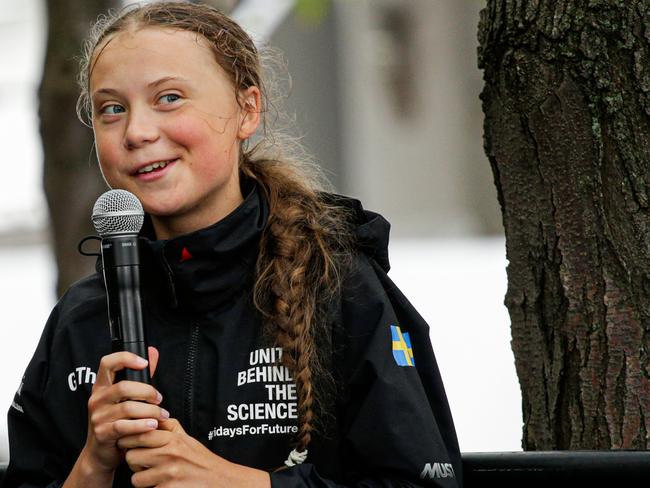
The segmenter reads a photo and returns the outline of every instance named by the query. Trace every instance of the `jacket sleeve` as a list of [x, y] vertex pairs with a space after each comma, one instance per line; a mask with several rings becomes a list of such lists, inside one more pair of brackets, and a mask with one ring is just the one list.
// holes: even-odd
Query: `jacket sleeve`
[[106, 301], [101, 280], [95, 275], [78, 282], [63, 295], [52, 311], [8, 413], [8, 424], [10, 459], [3, 488], [26, 487], [54, 487], [62, 485], [74, 465], [87, 437], [87, 403], [90, 396], [100, 358], [110, 350], [109, 332], [104, 322], [106, 315]]
[[[23, 487], [60, 487], [74, 461], [75, 452], [70, 452], [66, 434], [54, 417], [57, 413], [52, 411], [52, 404], [57, 403], [56, 399], [47, 398], [46, 390], [52, 365], [52, 344], [58, 320], [58, 307], [55, 307], [45, 327], [36, 350], [27, 368], [8, 413], [8, 427], [10, 454], [10, 460], [3, 486], [4, 488]], [[60, 409], [65, 409], [61, 403]]]
[[358, 486], [363, 487], [462, 487], [461, 459], [454, 427], [443, 386], [430, 342], [428, 326], [375, 261], [361, 256], [343, 291], [340, 329], [342, 354], [337, 358], [340, 381], [344, 384], [338, 409], [340, 449], [345, 480], [343, 486], [322, 478], [317, 472], [317, 465], [306, 463], [271, 475], [272, 486], [285, 488], [303, 486], [312, 487]]

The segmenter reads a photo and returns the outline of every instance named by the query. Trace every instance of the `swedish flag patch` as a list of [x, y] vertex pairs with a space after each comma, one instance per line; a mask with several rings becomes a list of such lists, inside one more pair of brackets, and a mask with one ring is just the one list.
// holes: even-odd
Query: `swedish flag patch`
[[398, 366], [415, 366], [413, 353], [409, 334], [401, 331], [400, 327], [398, 326], [391, 325], [392, 347], [392, 354]]

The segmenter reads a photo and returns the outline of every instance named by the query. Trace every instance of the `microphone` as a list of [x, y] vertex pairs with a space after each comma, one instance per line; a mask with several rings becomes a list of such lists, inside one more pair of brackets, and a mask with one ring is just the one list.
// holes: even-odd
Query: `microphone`
[[[101, 239], [101, 251], [104, 281], [107, 294], [109, 325], [113, 352], [120, 351], [132, 352], [148, 360], [147, 345], [145, 334], [140, 291], [140, 261], [138, 243], [138, 234], [144, 222], [144, 210], [138, 198], [130, 192], [123, 190], [110, 190], [99, 197], [93, 207], [92, 222]], [[151, 384], [151, 380], [148, 366], [142, 370], [125, 369], [119, 379], [123, 379]]]

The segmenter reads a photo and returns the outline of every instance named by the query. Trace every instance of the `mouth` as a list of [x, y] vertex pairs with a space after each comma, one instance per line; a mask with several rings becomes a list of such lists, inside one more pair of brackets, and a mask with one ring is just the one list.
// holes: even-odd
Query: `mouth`
[[161, 170], [170, 164], [174, 163], [178, 158], [162, 161], [158, 161], [144, 166], [137, 170], [135, 174], [141, 175], [142, 174], [148, 174], [157, 171]]

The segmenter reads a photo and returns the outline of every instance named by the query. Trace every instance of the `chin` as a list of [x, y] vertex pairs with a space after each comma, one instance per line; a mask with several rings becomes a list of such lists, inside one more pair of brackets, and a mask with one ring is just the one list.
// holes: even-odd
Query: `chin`
[[177, 209], [171, 209], [166, 207], [162, 207], [158, 206], [159, 207], [145, 206], [143, 205], [145, 212], [154, 217], [161, 218], [172, 218], [176, 216], [182, 213]]

